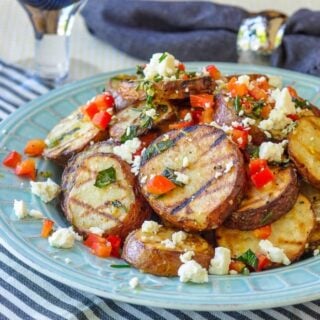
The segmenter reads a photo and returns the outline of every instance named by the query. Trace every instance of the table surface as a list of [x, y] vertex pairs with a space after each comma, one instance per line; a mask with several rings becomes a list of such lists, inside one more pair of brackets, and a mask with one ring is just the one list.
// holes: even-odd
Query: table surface
[[[74, 29], [71, 38], [71, 57], [75, 63], [71, 67], [71, 74], [74, 79], [80, 79], [101, 72], [106, 72], [124, 68], [134, 67], [140, 61], [129, 56], [96, 39], [88, 33], [84, 24], [82, 17], [78, 16], [75, 21]], [[8, 62], [15, 63], [32, 59], [33, 54], [33, 31], [25, 13], [16, 0], [0, 0], [0, 58]], [[260, 314], [251, 312], [231, 313], [225, 313], [219, 312], [210, 314], [208, 313], [196, 313], [192, 312], [182, 313], [177, 311], [172, 313], [163, 309], [157, 311], [161, 319], [237, 319], [239, 315], [243, 319], [289, 319], [294, 313], [297, 319], [312, 319], [317, 318], [318, 313], [315, 304], [308, 304], [308, 314], [303, 307], [298, 307], [294, 306], [285, 308], [260, 311]], [[277, 0], [277, 8], [273, 2], [272, 7], [289, 14], [300, 8], [304, 7], [317, 10], [320, 10], [320, 0], [297, 0], [293, 1], [283, 0]], [[101, 301], [98, 297], [92, 297], [93, 301], [106, 309], [106, 313], [117, 318], [114, 312], [118, 308], [122, 308], [131, 314], [122, 314], [127, 318], [132, 318], [133, 313], [138, 318], [145, 317], [144, 310], [125, 304], [116, 304], [112, 302]], [[242, 0], [241, 5], [252, 12], [271, 8], [271, 1]], [[224, 0], [218, 0], [217, 3], [231, 4], [236, 5], [240, 2], [236, 0], [223, 1]], [[79, 60], [82, 64], [82, 68], [79, 68]], [[0, 320], [1, 318], [1, 306], [0, 304]], [[25, 271], [27, 276], [29, 271]], [[35, 276], [30, 273], [30, 277]], [[146, 318], [151, 319], [151, 315]]]

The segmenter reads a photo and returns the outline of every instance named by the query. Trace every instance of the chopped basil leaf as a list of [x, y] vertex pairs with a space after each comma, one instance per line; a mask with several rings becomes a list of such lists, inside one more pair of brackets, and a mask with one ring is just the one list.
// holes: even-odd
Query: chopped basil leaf
[[247, 149], [248, 154], [249, 152], [250, 158], [259, 158], [259, 147], [254, 145], [249, 144], [247, 148]]
[[234, 107], [236, 112], [239, 113], [241, 109], [240, 97], [238, 96], [237, 95], [234, 101]]
[[153, 124], [153, 119], [145, 114], [143, 112], [141, 115], [141, 122], [140, 127], [142, 128], [151, 129]]
[[49, 171], [40, 171], [38, 175], [43, 178], [50, 178], [52, 177], [52, 173]]
[[98, 172], [94, 186], [101, 188], [105, 187], [112, 183], [116, 181], [116, 172], [114, 168], [115, 167], [108, 167], [110, 168]]
[[138, 126], [134, 125], [131, 125], [129, 128], [129, 130], [126, 130], [124, 134], [122, 135], [120, 139], [121, 143], [123, 143], [127, 141], [128, 140], [132, 140], [135, 136], [136, 138], [138, 134], [137, 130], [138, 132]]
[[172, 140], [163, 140], [165, 141], [161, 141], [155, 144], [151, 144], [145, 151], [143, 154], [142, 158], [142, 162], [146, 161], [153, 157], [153, 156], [157, 155], [173, 146], [174, 144]]
[[260, 220], [262, 221], [260, 221], [262, 225], [268, 224], [269, 222], [273, 217], [273, 213], [274, 212], [271, 211], [267, 212], [265, 216]]
[[303, 100], [305, 99], [293, 97], [292, 100], [295, 103], [295, 107], [298, 108], [298, 107], [303, 109], [304, 108], [310, 108], [311, 106], [309, 101], [307, 100]]
[[131, 268], [131, 266], [127, 264], [117, 264], [119, 265], [115, 264], [111, 264], [110, 267], [115, 268]]
[[114, 207], [118, 208], [122, 208], [126, 211], [127, 210], [125, 206], [123, 205], [121, 201], [117, 200], [115, 200], [111, 202]]
[[136, 68], [136, 74], [140, 76], [144, 76], [144, 71], [143, 73], [144, 68], [145, 67], [141, 65], [137, 65]]
[[158, 74], [152, 79], [156, 82], [160, 82], [159, 81], [163, 80], [163, 76], [162, 76]]
[[186, 72], [187, 75], [189, 75], [189, 77], [196, 77], [196, 72]]
[[264, 102], [262, 101], [257, 101], [259, 102], [255, 102], [253, 105], [252, 113], [255, 117], [259, 118], [261, 114], [261, 110], [264, 105]]
[[159, 59], [159, 63], [160, 63], [164, 60], [165, 60], [168, 55], [165, 51], [160, 57]]
[[167, 168], [162, 172], [162, 175], [167, 178], [175, 184], [181, 187], [183, 187], [185, 184], [179, 181], [177, 181], [177, 175], [175, 174], [173, 169]]
[[248, 249], [245, 253], [238, 257], [237, 259], [243, 262], [248, 266], [252, 267], [253, 269], [257, 269], [256, 268], [258, 264], [258, 259], [254, 253], [251, 249]]

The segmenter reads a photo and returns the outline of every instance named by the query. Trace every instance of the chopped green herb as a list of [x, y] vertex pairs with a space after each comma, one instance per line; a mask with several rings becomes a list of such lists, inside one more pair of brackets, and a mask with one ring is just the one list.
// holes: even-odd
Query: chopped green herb
[[117, 264], [119, 265], [115, 264], [111, 264], [110, 267], [115, 268], [131, 268], [131, 266], [127, 264]]
[[39, 174], [40, 177], [45, 178], [51, 178], [52, 177], [52, 173], [49, 171], [40, 171]]
[[152, 117], [148, 116], [144, 113], [142, 113], [141, 116], [141, 122], [140, 127], [142, 128], [151, 129], [153, 124], [153, 120]]
[[261, 219], [261, 224], [264, 225], [269, 223], [269, 222], [273, 217], [273, 213], [274, 212], [270, 211]]
[[252, 267], [252, 268], [256, 269], [256, 268], [258, 264], [258, 259], [257, 257], [251, 249], [248, 249], [247, 251], [237, 258], [238, 260], [243, 262], [244, 263], [248, 266]]
[[237, 95], [234, 101], [234, 107], [236, 112], [239, 113], [241, 110], [241, 106], [240, 97], [238, 96]]
[[162, 76], [158, 74], [152, 79], [156, 82], [160, 82], [159, 81], [163, 80], [163, 76]]
[[159, 63], [160, 63], [166, 59], [168, 55], [165, 51], [160, 57], [159, 59]]
[[132, 140], [135, 136], [136, 138], [138, 134], [138, 126], [134, 125], [131, 125], [125, 132], [121, 137], [120, 140], [122, 144], [128, 140]]
[[252, 158], [259, 158], [259, 147], [251, 144], [249, 144], [247, 148], [247, 152], [249, 153], [251, 159]]
[[246, 267], [244, 267], [241, 272], [243, 275], [250, 275], [250, 272], [248, 268]]
[[139, 76], [144, 76], [144, 71], [143, 73], [144, 68], [145, 67], [141, 65], [137, 65], [136, 68], [136, 74]]
[[115, 167], [108, 167], [110, 168], [98, 172], [94, 186], [101, 188], [105, 187], [112, 183], [116, 181], [116, 172], [114, 168]]
[[64, 133], [59, 137], [49, 141], [48, 145], [46, 146], [49, 148], [53, 148], [59, 145], [59, 144], [66, 136], [71, 135], [77, 131], [80, 130], [80, 127], [76, 127], [72, 129], [71, 130]]
[[196, 72], [186, 72], [186, 74], [190, 77], [195, 77], [196, 76]]
[[295, 104], [295, 107], [298, 108], [298, 107], [303, 109], [306, 108], [310, 108], [311, 106], [310, 102], [307, 100], [303, 100], [305, 99], [293, 97], [292, 100]]
[[121, 201], [117, 200], [115, 200], [111, 202], [114, 207], [119, 208], [124, 208], [122, 209], [127, 210], [125, 206], [123, 205]]
[[255, 117], [259, 118], [261, 114], [262, 107], [264, 106], [264, 102], [262, 101], [257, 101], [259, 102], [255, 102], [253, 105], [252, 113]]
[[171, 181], [175, 184], [181, 187], [183, 187], [185, 184], [179, 181], [177, 181], [177, 175], [175, 174], [173, 169], [167, 168], [162, 172], [162, 175], [169, 179]]
[[152, 144], [147, 148], [143, 154], [142, 158], [142, 162], [149, 160], [149, 159], [158, 154], [159, 154], [164, 151], [173, 146], [174, 144], [172, 140], [163, 140], [165, 141], [161, 141], [156, 144]]

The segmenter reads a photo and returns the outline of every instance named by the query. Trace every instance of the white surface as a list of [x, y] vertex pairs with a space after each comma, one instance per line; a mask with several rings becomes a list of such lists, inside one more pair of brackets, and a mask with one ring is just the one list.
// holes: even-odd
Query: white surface
[[[72, 58], [86, 63], [86, 68], [79, 69], [75, 63], [72, 68], [73, 77], [79, 79], [99, 72], [110, 71], [122, 68], [134, 67], [139, 61], [124, 54], [91, 36], [86, 29], [82, 17], [77, 16], [71, 38], [71, 54]], [[17, 0], [0, 0], [0, 58], [4, 59], [9, 62], [15, 62], [32, 58], [33, 56], [33, 32], [27, 16], [19, 4]], [[277, 2], [261, 0], [245, 0], [241, 1], [237, 0], [217, 0], [216, 3], [239, 5], [251, 11], [258, 11], [271, 8], [282, 11], [289, 14], [300, 8], [304, 7], [316, 10], [320, 10], [320, 0], [278, 0]]]

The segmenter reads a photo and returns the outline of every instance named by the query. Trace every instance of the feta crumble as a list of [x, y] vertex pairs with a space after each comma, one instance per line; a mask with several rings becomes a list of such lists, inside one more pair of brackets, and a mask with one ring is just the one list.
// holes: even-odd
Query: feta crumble
[[153, 119], [157, 118], [156, 117], [156, 110], [153, 108], [150, 109], [145, 112], [145, 113], [147, 116], [152, 118]]
[[58, 248], [63, 248], [67, 249], [68, 248], [72, 248], [74, 245], [75, 240], [74, 233], [68, 228], [60, 228], [53, 232], [52, 234], [48, 239], [50, 246]]
[[259, 158], [264, 159], [271, 162], [281, 162], [285, 147], [288, 141], [284, 140], [283, 142], [279, 143], [268, 142], [264, 142], [260, 145], [259, 152]]
[[186, 233], [183, 231], [179, 231], [172, 234], [172, 242], [176, 245], [181, 244], [187, 237], [187, 233]]
[[239, 84], [243, 84], [247, 86], [245, 87], [249, 87], [250, 81], [250, 77], [247, 75], [242, 75], [240, 76], [239, 76], [236, 82]]
[[182, 282], [186, 282], [203, 283], [208, 282], [208, 274], [207, 270], [200, 265], [200, 264], [193, 260], [190, 260], [180, 266], [178, 270], [178, 276], [180, 277], [180, 281]]
[[22, 219], [26, 217], [29, 213], [27, 208], [23, 200], [16, 200], [15, 198], [13, 207], [15, 215], [19, 218], [17, 219]]
[[176, 171], [174, 173], [176, 176], [176, 181], [179, 182], [184, 183], [182, 184], [187, 184], [189, 181], [189, 177], [186, 175], [180, 172]]
[[233, 160], [229, 161], [226, 165], [224, 172], [225, 173], [227, 173], [232, 169], [233, 165], [233, 161], [231, 161]]
[[104, 232], [105, 231], [98, 227], [90, 227], [89, 229], [90, 233], [92, 233], [97, 235], [102, 236]]
[[213, 258], [211, 259], [210, 263], [209, 272], [210, 274], [221, 275], [225, 275], [229, 273], [229, 266], [231, 262], [231, 253], [229, 249], [228, 248], [220, 247], [216, 247], [215, 250], [215, 254]]
[[115, 154], [125, 161], [130, 164], [133, 162], [132, 159], [132, 155], [139, 149], [141, 145], [141, 141], [136, 137], [134, 138], [125, 142], [125, 143], [118, 146], [115, 146], [113, 149], [113, 153]]
[[186, 122], [192, 121], [192, 116], [190, 112], [186, 114], [184, 118], [184, 121], [188, 121]]
[[42, 213], [42, 212], [39, 211], [34, 209], [31, 209], [28, 214], [31, 217], [37, 219], [42, 219], [44, 217]]
[[168, 239], [164, 239], [166, 240], [162, 240], [161, 243], [163, 246], [169, 249], [174, 249], [175, 247], [175, 245], [172, 240]]
[[159, 230], [161, 227], [161, 225], [154, 221], [150, 220], [146, 221], [144, 221], [143, 225], [142, 223], [141, 231], [144, 233], [148, 233], [157, 234]]
[[320, 252], [320, 250], [319, 249], [315, 249], [313, 252], [313, 256], [318, 256]]
[[182, 167], [185, 168], [189, 166], [189, 161], [188, 157], [184, 157], [182, 161]]
[[49, 178], [44, 182], [38, 182], [30, 181], [31, 188], [31, 192], [36, 195], [39, 196], [42, 201], [46, 203], [49, 202], [58, 196], [61, 191], [61, 187]]
[[174, 77], [174, 75], [178, 69], [178, 65], [174, 56], [166, 52], [164, 53], [154, 53], [151, 58], [149, 62], [144, 69], [143, 72], [146, 80], [153, 80], [155, 76], [160, 75], [158, 76], [162, 76], [164, 80], [170, 80], [173, 75]]
[[75, 240], [79, 241], [83, 241], [83, 237], [74, 230], [72, 226], [71, 226], [68, 228], [70, 232], [72, 232], [75, 239]]
[[129, 286], [133, 289], [135, 289], [139, 284], [139, 279], [136, 277], [132, 277], [134, 278], [131, 278], [129, 282]]
[[133, 162], [132, 165], [131, 172], [135, 174], [133, 175], [138, 175], [139, 173], [140, 166], [141, 162], [141, 156], [139, 155], [135, 156], [134, 156]]
[[262, 253], [266, 254], [270, 261], [277, 263], [280, 263], [285, 265], [289, 265], [291, 262], [288, 258], [284, 252], [284, 249], [278, 248], [279, 247], [274, 247], [272, 243], [268, 240], [262, 240], [259, 242], [259, 246], [262, 252]]
[[179, 258], [181, 259], [179, 260], [183, 263], [186, 263], [191, 260], [192, 260], [193, 256], [195, 255], [194, 251], [186, 251], [185, 253], [181, 254]]

